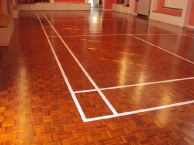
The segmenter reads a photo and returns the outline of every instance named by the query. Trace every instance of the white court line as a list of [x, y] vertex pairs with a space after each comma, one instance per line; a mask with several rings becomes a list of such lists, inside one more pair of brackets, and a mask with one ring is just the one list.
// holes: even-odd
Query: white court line
[[[93, 34], [79, 35], [65, 36], [60, 36], [63, 37], [75, 37], [88, 36], [110, 36], [119, 35], [123, 36], [128, 35], [166, 35], [164, 36], [169, 35], [176, 35], [177, 36], [177, 34], [137, 34], [128, 33], [124, 34], [99, 34], [95, 35], [97, 34]], [[183, 34], [178, 34], [178, 35], [182, 35]]]
[[37, 13], [37, 16], [39, 20], [45, 35], [49, 44], [55, 59], [61, 72], [64, 79], [66, 83], [72, 97], [74, 101], [76, 106], [78, 109], [80, 115], [83, 121], [86, 121], [86, 118], [84, 113], [75, 95], [71, 86], [65, 73], [57, 56], [51, 43], [44, 28], [42, 23]]
[[[137, 19], [135, 20], [132, 18], [127, 17], [129, 16], [123, 16], [124, 12], [121, 17], [128, 19], [128, 20], [137, 21], [147, 24], [153, 26], [158, 27], [162, 29], [170, 31], [174, 33], [181, 33], [181, 34], [186, 36], [189, 37], [194, 38], [194, 36], [189, 36], [191, 35], [193, 34], [191, 34], [184, 33], [180, 30], [175, 30], [171, 28], [165, 27], [167, 26], [162, 26], [159, 24], [155, 24], [152, 22], [149, 23], [142, 20]], [[126, 14], [124, 15], [129, 15], [127, 14]], [[86, 14], [85, 16], [87, 17]], [[120, 14], [119, 15], [120, 17]]]
[[189, 101], [177, 103], [166, 105], [159, 106], [150, 108], [142, 109], [128, 112], [120, 113], [116, 115], [111, 115], [103, 116], [92, 118], [87, 118], [85, 122], [95, 121], [105, 119], [109, 119], [111, 118], [124, 116], [129, 115], [140, 113], [146, 112], [159, 110], [168, 108], [180, 106], [184, 105], [193, 104], [194, 102], [194, 100], [190, 100], [192, 101]]
[[156, 47], [164, 51], [177, 57], [188, 62], [192, 64], [194, 64], [194, 62], [191, 61], [182, 57], [171, 52], [160, 47], [149, 42], [137, 37], [133, 35], [129, 35], [131, 36], [146, 43]]
[[[167, 83], [181, 81], [190, 80], [194, 80], [194, 77], [188, 77], [190, 78], [186, 78], [176, 79], [168, 80], [153, 82], [149, 82], [137, 84], [128, 85], [122, 86], [117, 86], [104, 88], [100, 88], [101, 91], [106, 90], [116, 89], [125, 88], [134, 87], [139, 86], [143, 86], [157, 84]], [[88, 90], [84, 90], [78, 91], [74, 91], [74, 93], [83, 93], [97, 91], [95, 89], [92, 89]]]
[[[83, 20], [82, 21], [87, 19], [73, 19], [71, 20], [49, 20], [52, 22], [56, 22], [54, 21], [61, 22], [65, 22], [68, 21], [66, 22], [71, 21], [79, 21]], [[44, 21], [48, 21], [46, 20], [41, 20]]]
[[[138, 110], [134, 111], [127, 112], [113, 115], [99, 117], [86, 119], [82, 121], [86, 122], [98, 120], [111, 118], [116, 117], [127, 115], [138, 113], [152, 111], [160, 109], [168, 108], [171, 107], [184, 105], [194, 103], [194, 101], [187, 101], [189, 102], [184, 102], [173, 104], [161, 106], [151, 108]], [[44, 31], [46, 34], [45, 30]], [[48, 41], [48, 36], [47, 39]]]
[[[181, 34], [188, 37], [194, 38], [194, 36], [191, 36], [191, 34], [184, 33], [180, 30], [174, 30], [174, 29], [163, 26], [163, 28], [161, 25], [157, 24], [155, 24], [152, 22], [149, 23], [142, 20], [137, 19], [135, 20], [132, 18], [127, 17], [129, 16], [122, 16], [124, 15], [120, 16], [119, 14], [119, 16], [127, 19], [131, 21], [138, 21], [142, 23], [156, 27], [158, 27], [165, 30], [175, 33]], [[117, 19], [119, 19], [118, 17]]]
[[[52, 22], [56, 21], [59, 22], [57, 21], [61, 22], [65, 22], [68, 21], [66, 22], [73, 21], [80, 21], [87, 20], [89, 20], [85, 18], [83, 19], [79, 19], [65, 20], [49, 20]], [[104, 20], [116, 20], [114, 19], [101, 19]], [[46, 20], [41, 20], [44, 21], [48, 21]], [[118, 19], [120, 18], [115, 18]], [[87, 22], [88, 22], [89, 21], [87, 21]]]
[[[181, 32], [182, 35], [186, 35], [185, 36], [194, 38], [193, 36], [188, 36], [188, 34], [184, 33], [183, 32], [179, 30], [175, 30], [171, 28], [165, 27], [163, 26], [162, 28], [162, 26], [158, 24], [158, 25], [151, 23], [153, 22], [149, 23], [142, 20], [136, 19], [135, 20], [131, 18], [128, 18], [128, 16], [120, 16], [129, 20], [142, 22], [142, 23], [157, 27], [158, 27], [165, 30], [171, 31], [171, 32], [180, 34]], [[90, 17], [83, 14], [77, 12], [78, 14], [83, 15], [87, 17]], [[117, 19], [119, 19], [118, 17]], [[113, 18], [112, 20], [114, 20]]]
[[[194, 62], [191, 61], [182, 57], [171, 52], [160, 47], [149, 42], [135, 36], [133, 36], [137, 34], [104, 34], [102, 35], [88, 35], [91, 36], [106, 36], [121, 35], [128, 35], [135, 38], [140, 40], [146, 43], [156, 47], [168, 53], [173, 55], [186, 61], [190, 63], [194, 64]], [[85, 36], [89, 36], [87, 35], [73, 35], [75, 36], [71, 36], [72, 37]], [[59, 36], [62, 37], [64, 36]], [[71, 37], [69, 36], [67, 36], [69, 37]]]
[[51, 26], [60, 39], [61, 41], [69, 52], [74, 59], [77, 63], [78, 65], [89, 80], [92, 84], [96, 90], [105, 102], [114, 115], [118, 114], [111, 104], [99, 88], [87, 72], [79, 61], [68, 46], [59, 34], [52, 25], [45, 15], [42, 13], [45, 18]]

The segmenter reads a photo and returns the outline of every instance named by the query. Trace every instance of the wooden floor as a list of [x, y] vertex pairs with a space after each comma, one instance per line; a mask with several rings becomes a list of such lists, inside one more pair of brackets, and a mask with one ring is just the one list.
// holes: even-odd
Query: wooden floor
[[14, 21], [15, 25], [15, 30], [10, 43], [9, 47], [0, 47], [0, 145], [120, 145], [194, 145], [194, 139], [194, 38], [192, 29], [181, 28], [174, 26], [150, 20], [150, 21], [131, 15], [108, 11], [95, 10], [91, 11], [20, 11], [20, 17]]

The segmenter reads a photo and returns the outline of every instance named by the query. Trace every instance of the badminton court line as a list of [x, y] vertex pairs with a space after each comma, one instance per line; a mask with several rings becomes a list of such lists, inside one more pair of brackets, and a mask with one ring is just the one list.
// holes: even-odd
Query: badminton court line
[[80, 115], [83, 121], [86, 121], [86, 118], [84, 113], [75, 95], [75, 93], [74, 93], [72, 88], [65, 73], [59, 60], [50, 41], [45, 30], [43, 25], [41, 21], [39, 16], [37, 15], [39, 14], [36, 14], [38, 18], [42, 28], [49, 44], [52, 52], [59, 68], [61, 72], [65, 82], [66, 82], [67, 86], [74, 101], [76, 106], [78, 109]]
[[[153, 43], [146, 41], [140, 38], [136, 37], [136, 34], [107, 34], [103, 35], [104, 34], [100, 35], [89, 35], [92, 36], [102, 36], [100, 37], [105, 36], [109, 36], [120, 35], [120, 36], [124, 35], [128, 35], [137, 39], [151, 45], [155, 47], [159, 48], [159, 49], [164, 51], [181, 59], [186, 61], [192, 64], [194, 64], [194, 62], [191, 61], [178, 55], [171, 52], [158, 46], [153, 44]], [[81, 36], [85, 36], [87, 35], [83, 35]], [[54, 37], [56, 36], [51, 36]], [[62, 37], [61, 35], [60, 37]]]
[[118, 114], [114, 108], [102, 92], [90, 76], [79, 61], [68, 46], [56, 30], [44, 14], [42, 12], [42, 14], [48, 22], [59, 38], [66, 48], [77, 63], [78, 65], [86, 76], [91, 83], [102, 98], [105, 102], [114, 115]]
[[194, 103], [194, 100], [190, 100], [192, 101], [181, 102], [167, 105], [165, 105], [154, 107], [143, 109], [136, 110], [128, 112], [120, 113], [116, 115], [109, 115], [97, 117], [91, 118], [87, 118], [85, 122], [95, 121], [100, 120], [113, 118], [118, 117], [129, 115], [140, 113], [146, 112], [159, 110], [169, 108], [181, 106], [185, 105], [192, 104]]
[[[151, 108], [143, 109], [127, 112], [117, 114], [113, 115], [104, 116], [92, 118], [82, 120], [85, 122], [86, 122], [98, 120], [111, 118], [116, 117], [128, 115], [138, 113], [152, 111], [156, 110], [161, 109], [172, 107], [184, 105], [194, 103], [194, 100], [190, 101], [178, 103], [167, 105], [160, 106]], [[56, 59], [62, 73], [65, 78], [64, 78], [68, 83], [68, 79], [67, 79], [63, 70], [56, 54], [55, 53], [51, 43], [50, 40], [49, 40], [45, 30], [38, 15], [37, 16], [40, 22], [42, 27], [47, 39], [50, 46], [55, 57], [55, 59]], [[69, 83], [68, 88], [71, 90], [73, 89], [71, 87]], [[75, 95], [72, 91], [69, 93], [71, 93], [75, 96]], [[76, 98], [76, 96], [74, 101], [77, 100]], [[78, 104], [79, 107], [79, 102], [77, 102]], [[81, 111], [79, 110], [78, 110], [79, 112]], [[81, 107], [80, 108], [82, 111]]]
[[[104, 88], [100, 88], [101, 91], [115, 89], [125, 88], [134, 87], [142, 86], [151, 85], [157, 84], [168, 83], [181, 81], [190, 80], [194, 80], [194, 77], [190, 77], [186, 78], [176, 79], [166, 80], [154, 82], [149, 82], [137, 84], [126, 85], [120, 86], [116, 86]], [[88, 90], [74, 91], [75, 94], [79, 93], [83, 93], [97, 91], [94, 89], [90, 89]]]
[[[89, 36], [98, 36], [96, 37], [101, 36], [113, 36], [118, 35], [119, 36], [132, 35], [139, 35], [137, 36], [146, 35], [161, 35], [162, 37], [162, 35], [166, 36], [170, 35], [168, 36], [175, 35], [177, 36], [177, 34], [137, 34], [127, 33], [125, 34], [93, 34], [79, 35], [65, 36], [60, 36], [63, 37], [76, 37]], [[47, 36], [50, 37], [58, 37], [56, 36]], [[181, 35], [183, 34], [178, 34]]]
[[194, 64], [194, 62], [191, 61], [182, 57], [171, 52], [160, 47], [149, 42], [137, 37], [133, 35], [129, 35], [131, 36], [146, 43], [156, 47], [166, 52], [179, 58], [188, 62], [192, 64]]

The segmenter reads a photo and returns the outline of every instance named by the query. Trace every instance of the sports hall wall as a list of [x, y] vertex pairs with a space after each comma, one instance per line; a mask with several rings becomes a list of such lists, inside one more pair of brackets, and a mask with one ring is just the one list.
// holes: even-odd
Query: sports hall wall
[[[158, 10], [162, 12], [167, 12], [169, 14], [175, 14], [179, 15], [180, 14], [181, 16], [182, 12], [183, 11], [177, 11], [172, 9], [168, 9], [164, 8], [165, 4], [165, 0], [160, 0], [158, 1], [157, 10]], [[172, 5], [170, 5], [173, 7], [176, 7]]]
[[[169, 5], [173, 7], [173, 4], [176, 8], [177, 6], [178, 1], [179, 3], [178, 7], [179, 5], [181, 8], [181, 3], [183, 3], [186, 1], [184, 0], [156, 0], [158, 1], [157, 8], [159, 10], [160, 10], [173, 14], [173, 13], [177, 13], [178, 14], [182, 12], [176, 12], [172, 10], [168, 9], [165, 9], [164, 7], [166, 2], [168, 1]], [[191, 11], [189, 15], [190, 15], [189, 18], [188, 25], [189, 27], [193, 27], [194, 29], [194, 0], [193, 0], [192, 5]], [[117, 2], [117, 0], [103, 0], [104, 2], [104, 9], [112, 9], [112, 4]], [[85, 3], [85, 0], [52, 0], [55, 2], [76, 2]], [[126, 2], [130, 3], [130, 1], [134, 1], [133, 5], [131, 5], [129, 6], [134, 8], [134, 13], [137, 13], [138, 0], [129, 0]], [[0, 15], [2, 15], [2, 9], [0, 9]], [[0, 1], [1, 3], [1, 0]]]
[[112, 4], [115, 3], [115, 0], [104, 0], [104, 9], [112, 9]]
[[[180, 8], [181, 10], [183, 3], [186, 1], [182, 0], [177, 1], [179, 0], [158, 0], [158, 2], [157, 9], [161, 11], [168, 12], [170, 14], [178, 14], [181, 12], [171, 10], [169, 9], [165, 9], [164, 6], [166, 6], [166, 5], [170, 7]], [[193, 0], [192, 5], [189, 18], [188, 25], [190, 27], [194, 27], [194, 2]]]
[[[173, 14], [178, 14], [182, 12], [175, 11], [168, 9], [164, 9], [165, 3], [165, 1], [170, 1], [168, 2], [172, 7], [174, 3], [175, 7], [177, 7], [177, 0], [158, 0], [158, 9], [163, 10], [161, 11], [167, 12]], [[188, 25], [190, 26], [194, 26], [194, 2], [193, 2], [190, 15], [189, 21]], [[117, 0], [104, 0], [104, 9], [112, 9], [112, 4], [117, 2], [115, 1]], [[83, 3], [86, 1], [84, 0], [54, 0], [54, 2], [79, 2]], [[134, 13], [137, 13], [137, 10], [138, 2], [139, 1], [135, 0], [134, 11]], [[182, 1], [179, 0], [179, 4], [180, 3], [179, 5], [181, 5], [181, 2], [184, 2], [184, 0], [180, 0]], [[127, 0], [127, 3], [130, 3], [130, 0]]]

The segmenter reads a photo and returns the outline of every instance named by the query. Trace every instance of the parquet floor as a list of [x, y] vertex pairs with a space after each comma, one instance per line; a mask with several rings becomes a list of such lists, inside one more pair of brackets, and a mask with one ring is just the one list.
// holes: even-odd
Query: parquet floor
[[192, 29], [178, 27], [158, 22], [145, 20], [135, 16], [109, 11], [95, 10], [91, 11], [20, 11], [20, 15], [18, 19], [14, 20], [15, 28], [9, 47], [0, 47], [0, 145], [121, 145], [194, 145], [194, 38]]

